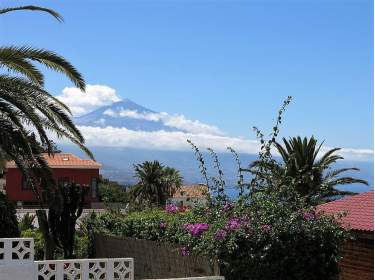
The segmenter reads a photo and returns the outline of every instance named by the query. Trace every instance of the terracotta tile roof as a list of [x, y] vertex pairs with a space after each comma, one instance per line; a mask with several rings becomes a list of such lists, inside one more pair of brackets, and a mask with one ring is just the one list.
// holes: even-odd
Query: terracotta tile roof
[[200, 184], [196, 185], [182, 186], [173, 196], [173, 198], [180, 198], [184, 197], [195, 198], [203, 198], [205, 197], [208, 190], [207, 186], [202, 184]]
[[321, 210], [328, 214], [346, 213], [347, 215], [341, 219], [343, 226], [354, 230], [367, 231], [374, 231], [374, 192], [372, 191], [370, 192], [363, 193], [349, 197], [339, 200], [327, 203], [318, 206], [318, 210]]
[[[72, 168], [93, 169], [97, 169], [101, 167], [101, 164], [100, 164], [93, 160], [88, 160], [82, 159], [70, 153], [57, 153], [52, 156], [50, 156], [47, 154], [43, 154], [44, 157], [47, 161], [48, 165], [52, 168]], [[17, 167], [14, 161], [10, 161], [6, 163], [6, 168], [17, 168]]]

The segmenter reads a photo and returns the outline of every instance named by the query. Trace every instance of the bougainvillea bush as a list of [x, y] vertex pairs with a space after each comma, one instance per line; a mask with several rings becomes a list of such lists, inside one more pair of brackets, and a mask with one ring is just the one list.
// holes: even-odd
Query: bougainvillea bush
[[301, 200], [295, 195], [293, 199], [286, 200], [277, 193], [267, 195], [260, 193], [252, 196], [251, 202], [247, 199], [231, 202], [227, 201], [214, 203], [207, 207], [199, 207], [183, 212], [177, 210], [172, 206], [167, 205], [166, 209], [152, 209], [127, 215], [113, 214], [108, 213], [90, 218], [87, 222], [91, 223], [95, 230], [109, 234], [173, 243], [179, 247], [182, 255], [198, 254], [208, 256], [218, 261], [223, 275], [228, 279], [335, 279], [338, 273], [339, 250], [341, 245], [348, 236], [333, 217], [320, 215], [312, 208], [306, 208]]

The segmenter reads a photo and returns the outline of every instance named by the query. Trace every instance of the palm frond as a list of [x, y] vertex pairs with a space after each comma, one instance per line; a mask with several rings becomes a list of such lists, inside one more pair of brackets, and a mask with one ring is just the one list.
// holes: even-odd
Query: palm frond
[[63, 21], [63, 17], [57, 12], [51, 9], [38, 6], [28, 5], [26, 6], [10, 7], [8, 8], [0, 9], [0, 14], [3, 14], [15, 11], [27, 10], [32, 11], [38, 11], [45, 12], [51, 15], [56, 19], [61, 22]]
[[85, 82], [83, 77], [73, 65], [64, 58], [54, 52], [43, 49], [38, 49], [27, 46], [18, 47], [14, 46], [4, 47], [0, 48], [0, 52], [5, 53], [14, 57], [18, 59], [26, 59], [30, 60], [35, 61], [44, 65], [52, 70], [59, 72], [65, 75], [79, 88], [84, 91], [85, 89]]
[[328, 182], [329, 185], [332, 186], [341, 185], [352, 184], [356, 183], [363, 184], [368, 186], [369, 185], [367, 181], [366, 180], [358, 179], [350, 177], [342, 177]]
[[20, 57], [16, 56], [10, 51], [8, 49], [0, 48], [0, 67], [5, 68], [10, 71], [23, 75], [31, 81], [43, 87], [44, 82], [44, 78], [42, 73], [31, 63], [27, 59]]

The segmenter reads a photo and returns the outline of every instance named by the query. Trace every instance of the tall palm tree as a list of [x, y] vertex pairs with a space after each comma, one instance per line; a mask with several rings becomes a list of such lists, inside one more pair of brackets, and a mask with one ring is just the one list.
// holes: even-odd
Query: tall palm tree
[[169, 197], [181, 186], [182, 182], [182, 178], [177, 170], [173, 168], [168, 167], [164, 167], [159, 161], [146, 161], [141, 164], [134, 165], [135, 172], [135, 176], [139, 181], [137, 185], [134, 190], [134, 197], [140, 202], [144, 204], [158, 205], [164, 205], [168, 197]]
[[[349, 176], [340, 177], [341, 174], [347, 171], [359, 171], [359, 168], [350, 168], [332, 169], [332, 165], [344, 158], [336, 153], [341, 148], [335, 148], [328, 151], [321, 156], [319, 156], [323, 142], [317, 146], [317, 141], [314, 137], [301, 139], [301, 137], [293, 137], [288, 140], [283, 138], [283, 145], [276, 142], [275, 146], [283, 161], [281, 165], [275, 162], [268, 163], [268, 166], [264, 166], [267, 174], [263, 174], [263, 177], [273, 177], [275, 185], [281, 185], [287, 183], [293, 185], [296, 191], [303, 197], [305, 197], [308, 203], [317, 203], [328, 200], [332, 200], [336, 197], [344, 195], [353, 194], [352, 192], [338, 190], [336, 187], [340, 185], [358, 183], [368, 185], [367, 181], [359, 179], [353, 178]], [[252, 164], [252, 168], [259, 166], [262, 163], [257, 161]]]
[[173, 168], [166, 166], [164, 169], [164, 173], [163, 184], [164, 184], [169, 197], [172, 197], [175, 192], [181, 187], [183, 179], [179, 171], [174, 168]]
[[[89, 150], [84, 146], [84, 138], [72, 121], [70, 109], [44, 88], [44, 76], [36, 64], [45, 66], [68, 77], [78, 88], [85, 91], [85, 82], [82, 76], [71, 63], [61, 56], [51, 51], [27, 46], [2, 46], [0, 50], [0, 86], [0, 154], [2, 158], [13, 159], [28, 178], [30, 184], [34, 184], [31, 175], [33, 169], [48, 170], [47, 166], [41, 155], [40, 145], [46, 147], [49, 153], [53, 153], [53, 143], [50, 139], [48, 132], [53, 132], [59, 137], [63, 137], [78, 145], [82, 149], [91, 157], [93, 157]], [[22, 6], [0, 9], [0, 15], [14, 11], [26, 10], [46, 12], [62, 22], [62, 17], [56, 12], [50, 9], [34, 6]], [[33, 131], [37, 137], [36, 141], [32, 141], [30, 136]]]

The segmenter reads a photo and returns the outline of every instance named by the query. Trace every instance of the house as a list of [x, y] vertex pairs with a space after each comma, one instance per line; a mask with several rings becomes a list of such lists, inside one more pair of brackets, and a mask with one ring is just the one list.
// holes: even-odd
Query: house
[[[89, 188], [85, 198], [85, 207], [90, 207], [91, 203], [97, 201], [97, 184], [98, 184], [100, 164], [92, 160], [88, 160], [82, 159], [70, 153], [56, 153], [53, 155], [44, 154], [43, 156], [52, 170], [53, 175], [57, 183], [58, 184], [75, 183], [84, 187]], [[39, 204], [35, 195], [31, 188], [27, 183], [23, 175], [16, 165], [14, 161], [11, 161], [6, 163], [5, 186], [5, 191], [8, 199], [17, 203], [17, 206], [22, 207], [38, 206]]]
[[346, 215], [341, 219], [342, 226], [348, 229], [353, 233], [354, 239], [349, 241], [344, 245], [343, 252], [343, 258], [340, 263], [341, 271], [340, 280], [352, 280], [356, 279], [367, 280], [374, 279], [374, 191], [348, 197], [340, 200], [323, 204], [318, 207], [318, 210], [328, 214], [334, 214], [345, 213]]
[[198, 185], [193, 185], [183, 186], [178, 189], [171, 198], [168, 199], [168, 203], [174, 204], [180, 207], [182, 206], [191, 207], [192, 207], [198, 204], [204, 204], [208, 201], [207, 200], [206, 196], [208, 192], [208, 187], [204, 184], [196, 184]]

